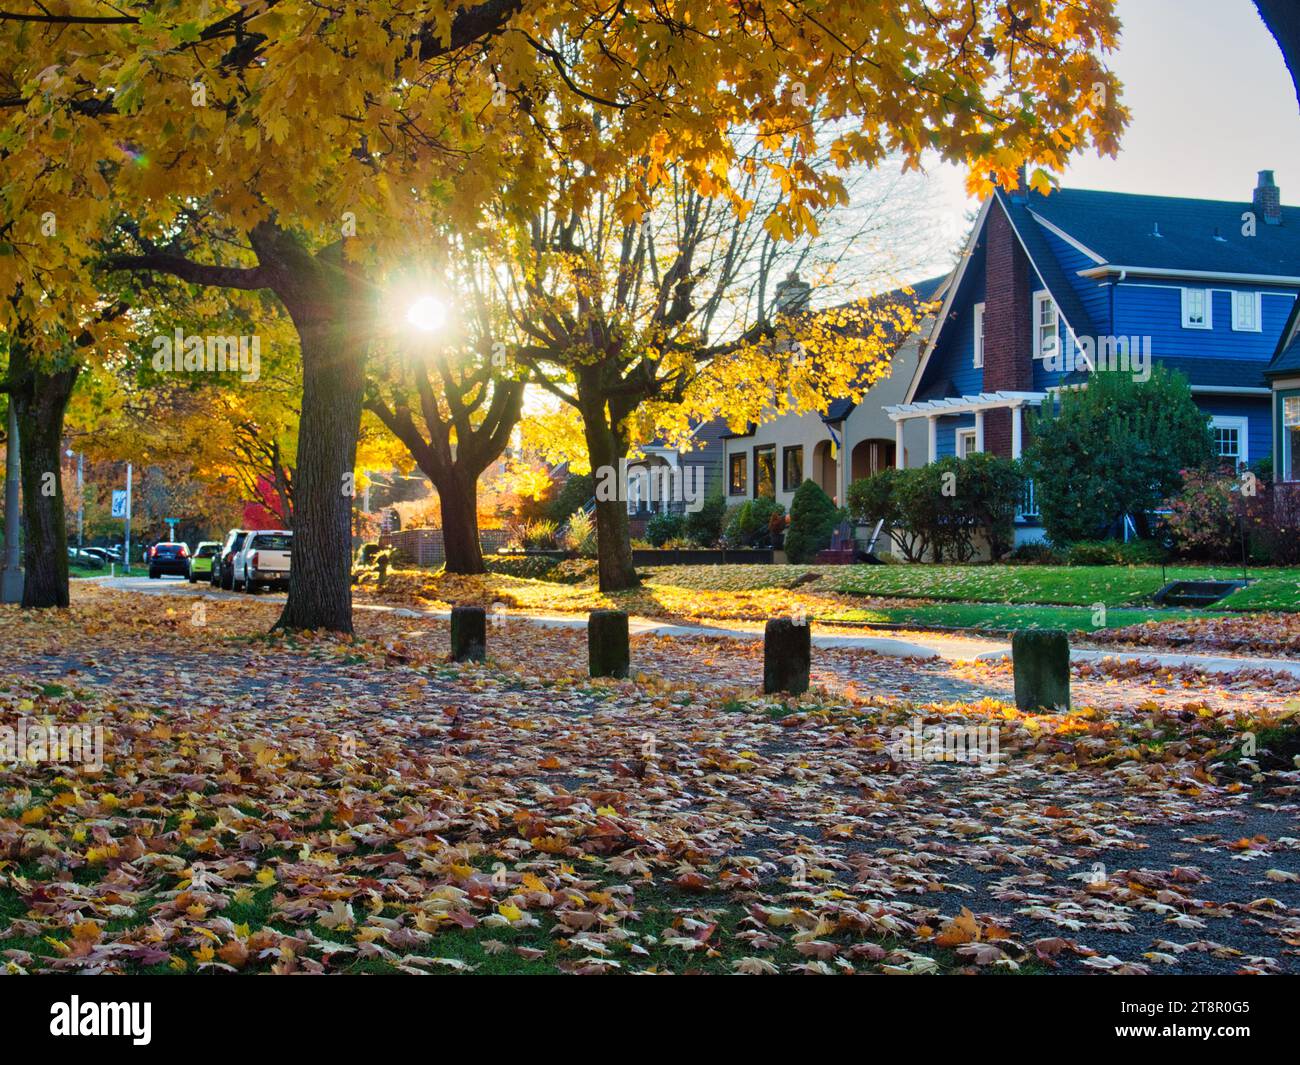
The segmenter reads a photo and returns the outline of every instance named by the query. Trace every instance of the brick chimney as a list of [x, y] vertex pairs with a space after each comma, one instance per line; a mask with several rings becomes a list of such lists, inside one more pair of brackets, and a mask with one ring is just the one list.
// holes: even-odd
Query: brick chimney
[[[1032, 347], [1031, 269], [1029, 261], [1002, 206], [996, 202], [989, 213], [985, 231], [986, 257], [986, 289], [985, 293], [983, 391], [992, 392], [1002, 390], [1029, 391], [1033, 382]], [[996, 409], [985, 413], [985, 450], [1004, 457], [1011, 456], [1011, 427], [1009, 411]]]
[[777, 313], [792, 314], [807, 310], [810, 298], [811, 285], [801, 280], [797, 271], [791, 271], [784, 280], [775, 285], [774, 306]]
[[1013, 202], [1018, 203], [1027, 203], [1029, 199], [1029, 187], [1027, 173], [1027, 166], [1022, 163], [1017, 172], [1017, 187], [1013, 190], [1009, 190], [1008, 194]]
[[1263, 170], [1258, 172], [1258, 181], [1252, 196], [1252, 206], [1257, 215], [1261, 217], [1267, 225], [1281, 225], [1282, 217], [1280, 195], [1280, 190], [1275, 183], [1273, 170]]

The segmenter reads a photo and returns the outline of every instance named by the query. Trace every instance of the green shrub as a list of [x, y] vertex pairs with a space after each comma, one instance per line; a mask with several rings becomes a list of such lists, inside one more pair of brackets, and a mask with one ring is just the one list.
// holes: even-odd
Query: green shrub
[[1170, 513], [1165, 519], [1165, 524], [1179, 552], [1184, 555], [1207, 560], [1222, 561], [1240, 558], [1240, 540], [1236, 489], [1240, 487], [1240, 480], [1228, 471], [1191, 470], [1185, 472], [1182, 492], [1167, 503]]
[[857, 524], [874, 526], [876, 522], [883, 520], [886, 526], [893, 526], [900, 518], [895, 494], [899, 477], [906, 472], [890, 467], [871, 476], [854, 481], [849, 486], [847, 496], [849, 517]]
[[485, 555], [484, 560], [485, 567], [489, 573], [493, 573], [520, 578], [535, 579], [548, 578], [560, 563], [556, 558], [542, 555], [523, 556], [519, 555]]
[[888, 469], [849, 485], [849, 513], [857, 523], [871, 525], [882, 519], [894, 530], [902, 553], [911, 562], [929, 556], [935, 561], [967, 561], [974, 557], [981, 537], [989, 546], [992, 559], [999, 559], [1010, 551], [1014, 541], [1014, 519], [1025, 481], [1018, 463], [986, 453], [976, 453], [963, 459], [950, 456], [923, 467], [902, 470]]
[[1158, 563], [1163, 555], [1160, 547], [1152, 541], [1132, 541], [1128, 543], [1116, 540], [1080, 541], [1068, 545], [1065, 552], [1066, 565], [1077, 566], [1130, 565], [1144, 565]]
[[1036, 541], [1022, 544], [1012, 550], [1005, 560], [1012, 564], [1062, 565], [1064, 561], [1062, 554], [1047, 541]]
[[517, 531], [517, 539], [523, 548], [529, 550], [555, 550], [559, 549], [558, 536], [559, 527], [555, 521], [543, 519], [525, 522]]
[[1024, 489], [1024, 478], [1020, 463], [985, 452], [976, 452], [959, 461], [955, 500], [964, 513], [967, 526], [984, 537], [989, 547], [991, 560], [997, 561], [1010, 552], [1014, 544], [1014, 518]]
[[558, 525], [562, 525], [594, 496], [595, 483], [592, 474], [570, 475], [553, 499], [546, 506], [546, 516]]
[[670, 513], [657, 513], [649, 519], [646, 526], [645, 537], [648, 542], [656, 548], [664, 546], [668, 541], [681, 538], [684, 534], [686, 526], [686, 520], [683, 515]]
[[769, 496], [744, 502], [730, 511], [724, 538], [729, 546], [766, 546], [770, 544], [770, 528], [773, 515], [785, 515], [784, 507]]
[[821, 551], [829, 547], [836, 527], [842, 518], [842, 513], [821, 487], [814, 480], [804, 480], [796, 491], [791, 503], [789, 527], [785, 534], [785, 551], [789, 562], [798, 564], [810, 561]]
[[1117, 527], [1125, 515], [1131, 515], [1143, 535], [1149, 531], [1146, 515], [1182, 488], [1182, 470], [1207, 466], [1212, 456], [1209, 417], [1197, 407], [1185, 377], [1157, 365], [1147, 381], [1135, 381], [1129, 373], [1103, 372], [1090, 374], [1086, 388], [1064, 391], [1028, 417], [1029, 439], [1024, 462], [1034, 482], [1042, 523], [1049, 538], [1058, 544], [1093, 540]]
[[585, 558], [595, 558], [597, 553], [597, 537], [595, 521], [592, 515], [578, 510], [570, 516], [564, 538], [565, 548]]
[[707, 496], [700, 510], [687, 513], [685, 521], [685, 534], [692, 544], [703, 547], [710, 547], [716, 544], [722, 536], [725, 516], [727, 509], [720, 484], [716, 489]]

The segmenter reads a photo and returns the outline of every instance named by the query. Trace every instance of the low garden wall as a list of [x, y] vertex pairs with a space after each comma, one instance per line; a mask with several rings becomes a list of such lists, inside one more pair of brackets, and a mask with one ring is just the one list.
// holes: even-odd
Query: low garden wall
[[633, 549], [633, 566], [692, 565], [743, 564], [773, 564], [775, 552], [771, 549], [743, 549], [665, 548], [661, 549]]
[[[395, 558], [405, 563], [425, 567], [437, 566], [445, 562], [445, 550], [442, 529], [425, 529], [404, 530], [380, 535], [379, 542], [381, 549], [391, 549]], [[480, 530], [480, 541], [484, 554], [498, 553], [507, 541], [509, 536], [506, 530]]]

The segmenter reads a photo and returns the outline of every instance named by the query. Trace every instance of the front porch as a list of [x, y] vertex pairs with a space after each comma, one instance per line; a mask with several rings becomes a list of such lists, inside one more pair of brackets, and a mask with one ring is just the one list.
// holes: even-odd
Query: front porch
[[896, 444], [895, 451], [897, 468], [906, 467], [902, 440], [906, 421], [922, 418], [927, 419], [927, 463], [936, 462], [940, 456], [939, 424], [941, 419], [973, 417], [973, 427], [954, 426], [959, 435], [954, 439], [951, 453], [944, 446], [943, 451], [964, 458], [966, 454], [991, 450], [997, 453], [1002, 449], [986, 447], [986, 415], [989, 411], [1007, 410], [1010, 419], [1009, 457], [1014, 460], [1021, 457], [1023, 449], [1023, 409], [1028, 406], [1038, 407], [1048, 397], [1046, 392], [1000, 391], [901, 404], [883, 408], [895, 425]]
[[[923, 418], [927, 421], [926, 465], [948, 455], [963, 458], [972, 453], [990, 451], [1015, 460], [1022, 458], [1024, 438], [1023, 409], [1041, 405], [1048, 396], [1046, 392], [999, 391], [900, 404], [883, 408], [895, 425], [896, 442], [896, 468], [907, 468], [902, 444], [905, 422]], [[1034, 482], [1026, 478], [1022, 499], [1016, 514], [1016, 526], [1027, 529], [1023, 537], [1017, 529], [1017, 543], [1036, 538], [1034, 531], [1040, 524]], [[1006, 410], [1009, 415], [1009, 438], [1005, 438], [1006, 447], [990, 446], [986, 438], [986, 417], [989, 412]], [[948, 419], [957, 419], [948, 424], [954, 434], [950, 448], [940, 435], [941, 422]]]

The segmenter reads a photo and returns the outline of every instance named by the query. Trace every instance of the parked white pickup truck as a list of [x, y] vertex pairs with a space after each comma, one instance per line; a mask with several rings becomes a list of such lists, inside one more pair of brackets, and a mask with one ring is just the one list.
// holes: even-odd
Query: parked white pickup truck
[[263, 588], [287, 589], [289, 579], [292, 543], [292, 532], [284, 530], [252, 531], [246, 538], [233, 563], [233, 588], [237, 591], [246, 591], [255, 594]]

